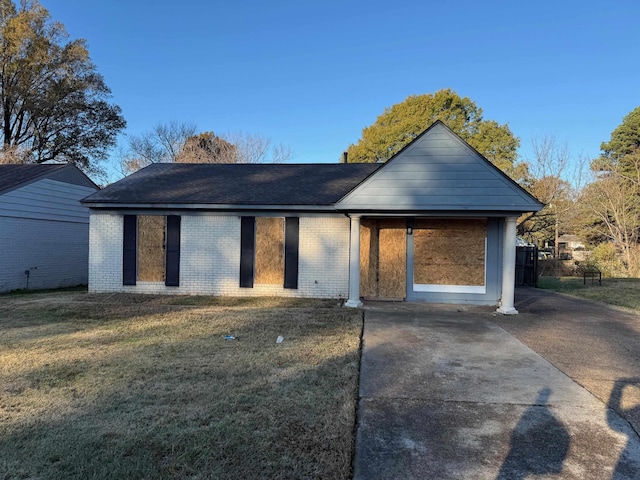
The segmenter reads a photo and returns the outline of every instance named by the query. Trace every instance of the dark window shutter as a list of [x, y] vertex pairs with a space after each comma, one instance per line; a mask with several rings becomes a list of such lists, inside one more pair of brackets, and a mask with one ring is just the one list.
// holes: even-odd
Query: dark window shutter
[[254, 279], [255, 247], [255, 217], [241, 217], [241, 244], [240, 267], [240, 287], [248, 288], [252, 288]]
[[137, 273], [137, 216], [133, 215], [124, 215], [123, 246], [123, 285], [136, 285]]
[[285, 221], [285, 261], [284, 284], [284, 288], [291, 289], [298, 289], [298, 266], [299, 244], [299, 218], [295, 217], [287, 217]]
[[169, 215], [166, 220], [166, 269], [165, 286], [179, 286], [180, 266], [180, 234], [181, 216]]

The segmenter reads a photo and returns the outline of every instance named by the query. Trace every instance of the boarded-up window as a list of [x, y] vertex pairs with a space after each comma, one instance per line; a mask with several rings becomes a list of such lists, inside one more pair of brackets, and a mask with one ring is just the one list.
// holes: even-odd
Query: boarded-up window
[[256, 217], [255, 222], [255, 284], [282, 285], [284, 282], [284, 218]]
[[484, 286], [485, 282], [485, 249], [487, 225], [486, 219], [469, 220], [416, 219], [414, 230], [414, 284], [441, 285]]
[[137, 277], [138, 281], [161, 282], [165, 282], [166, 242], [166, 216], [138, 216], [138, 250], [137, 254], [138, 273]]
[[377, 235], [377, 230], [375, 220], [362, 219], [360, 225], [360, 293], [364, 298], [377, 296], [377, 284], [376, 286], [377, 270], [378, 244]]
[[365, 219], [361, 220], [360, 237], [360, 294], [366, 298], [404, 298], [406, 294], [406, 221], [402, 219]]

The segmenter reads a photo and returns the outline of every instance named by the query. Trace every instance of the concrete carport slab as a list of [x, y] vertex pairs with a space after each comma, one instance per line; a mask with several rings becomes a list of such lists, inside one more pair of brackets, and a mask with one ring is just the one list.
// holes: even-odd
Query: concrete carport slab
[[526, 478], [581, 479], [640, 479], [640, 439], [628, 422], [550, 363], [491, 321], [493, 311], [483, 307], [462, 307], [397, 304], [371, 304], [366, 308], [360, 383], [360, 396], [354, 472], [354, 479], [522, 479]]

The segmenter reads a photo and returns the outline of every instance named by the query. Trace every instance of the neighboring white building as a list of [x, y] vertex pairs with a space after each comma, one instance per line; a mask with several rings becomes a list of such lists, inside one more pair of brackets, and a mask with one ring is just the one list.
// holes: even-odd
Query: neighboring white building
[[587, 253], [583, 241], [576, 235], [564, 234], [558, 237], [560, 259], [583, 261], [587, 259]]
[[88, 208], [80, 204], [80, 200], [88, 195], [96, 192], [98, 188], [87, 176], [74, 166], [65, 164], [0, 165], [0, 293], [20, 289], [43, 289], [88, 284], [88, 247], [89, 219]]
[[541, 204], [438, 120], [385, 164], [154, 164], [82, 200], [91, 210], [89, 276], [89, 291], [229, 295], [275, 295], [344, 298], [348, 306], [359, 306], [361, 298], [501, 305], [501, 313], [517, 313], [513, 307], [516, 219], [521, 213], [541, 210]]

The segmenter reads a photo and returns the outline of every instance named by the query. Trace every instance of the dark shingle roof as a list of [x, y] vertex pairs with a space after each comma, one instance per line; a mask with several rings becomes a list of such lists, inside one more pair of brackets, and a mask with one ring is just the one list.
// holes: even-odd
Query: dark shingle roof
[[0, 192], [13, 188], [21, 184], [50, 173], [55, 170], [65, 167], [67, 164], [42, 164], [20, 165], [8, 164], [10, 165], [0, 165]]
[[164, 163], [151, 165], [127, 177], [84, 199], [83, 203], [106, 204], [202, 204], [225, 205], [331, 205], [340, 199], [380, 166], [376, 164], [177, 164]]

